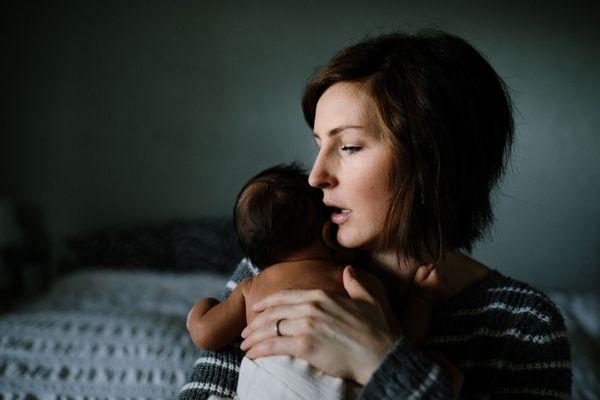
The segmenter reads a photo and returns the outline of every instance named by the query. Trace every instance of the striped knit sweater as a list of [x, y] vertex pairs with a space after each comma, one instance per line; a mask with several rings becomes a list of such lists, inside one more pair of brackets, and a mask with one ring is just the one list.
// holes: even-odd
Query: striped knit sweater
[[[425, 350], [443, 355], [461, 370], [465, 378], [461, 399], [519, 399], [570, 398], [572, 380], [569, 343], [563, 319], [557, 308], [544, 294], [525, 284], [506, 276], [493, 269], [489, 275], [463, 291], [433, 311], [428, 338], [425, 343]], [[451, 399], [451, 383], [439, 366], [423, 351], [400, 336], [361, 393], [359, 399]], [[232, 398], [235, 394], [238, 373], [243, 353], [237, 346], [233, 345], [221, 351], [204, 353], [196, 362], [188, 381], [181, 389], [178, 399], [207, 399], [212, 394], [224, 398]], [[239, 281], [252, 274], [257, 274], [259, 270], [243, 259], [228, 283], [223, 297], [228, 296]]]

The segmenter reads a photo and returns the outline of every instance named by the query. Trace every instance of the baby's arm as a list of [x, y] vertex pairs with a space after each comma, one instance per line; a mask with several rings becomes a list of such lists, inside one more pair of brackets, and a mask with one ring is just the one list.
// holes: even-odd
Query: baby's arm
[[189, 312], [187, 316], [186, 325], [187, 330], [191, 333], [192, 325], [197, 322], [199, 318], [200, 318], [205, 314], [212, 308], [219, 303], [218, 299], [210, 297], [199, 299], [197, 302], [192, 308]]
[[231, 343], [240, 336], [241, 332], [246, 325], [246, 310], [244, 293], [250, 283], [251, 278], [247, 278], [239, 283], [238, 285], [228, 298], [221, 302], [213, 298], [207, 298], [199, 300], [189, 313], [186, 324], [192, 340], [197, 347], [210, 351], [217, 350]]

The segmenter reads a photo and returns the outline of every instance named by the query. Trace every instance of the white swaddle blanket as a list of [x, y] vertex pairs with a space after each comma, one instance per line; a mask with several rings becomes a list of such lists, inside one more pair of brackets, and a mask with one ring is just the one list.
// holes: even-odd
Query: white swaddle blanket
[[328, 400], [351, 400], [357, 398], [361, 388], [360, 386], [352, 382], [328, 375], [313, 367], [301, 359], [289, 356], [271, 356], [251, 360], [244, 357], [241, 364], [239, 374], [236, 399], [243, 400], [313, 400], [317, 399]]

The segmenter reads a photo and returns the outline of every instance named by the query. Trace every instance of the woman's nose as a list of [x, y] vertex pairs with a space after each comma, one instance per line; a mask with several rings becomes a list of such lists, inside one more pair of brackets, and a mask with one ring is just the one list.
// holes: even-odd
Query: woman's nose
[[332, 170], [328, 164], [325, 158], [318, 155], [313, 165], [311, 172], [310, 172], [308, 181], [310, 186], [323, 189], [332, 187], [336, 184], [336, 180]]

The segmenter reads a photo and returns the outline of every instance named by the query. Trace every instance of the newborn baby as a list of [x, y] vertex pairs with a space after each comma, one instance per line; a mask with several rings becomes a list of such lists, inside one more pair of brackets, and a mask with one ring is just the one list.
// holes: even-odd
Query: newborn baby
[[[260, 274], [241, 281], [224, 302], [211, 298], [199, 300], [188, 315], [187, 326], [194, 344], [205, 350], [217, 350], [234, 342], [256, 315], [250, 306], [268, 295], [286, 289], [321, 289], [333, 295], [347, 296], [342, 279], [344, 267], [355, 262], [355, 253], [334, 245], [329, 231], [330, 210], [322, 203], [322, 191], [309, 186], [307, 174], [295, 164], [287, 166], [278, 165], [261, 172], [245, 185], [238, 196], [234, 211], [234, 225], [241, 246], [249, 260], [261, 270]], [[272, 356], [252, 360], [244, 358], [240, 367], [237, 391], [238, 399], [349, 399], [357, 397], [360, 387], [354, 383], [324, 374], [302, 360], [287, 356]], [[435, 300], [436, 274], [431, 265], [417, 270], [418, 284], [403, 316], [403, 321], [411, 329], [402, 329], [391, 314], [386, 296], [379, 299], [391, 330], [403, 334], [417, 346], [424, 340], [432, 304]], [[446, 362], [445, 368], [454, 368]]]

